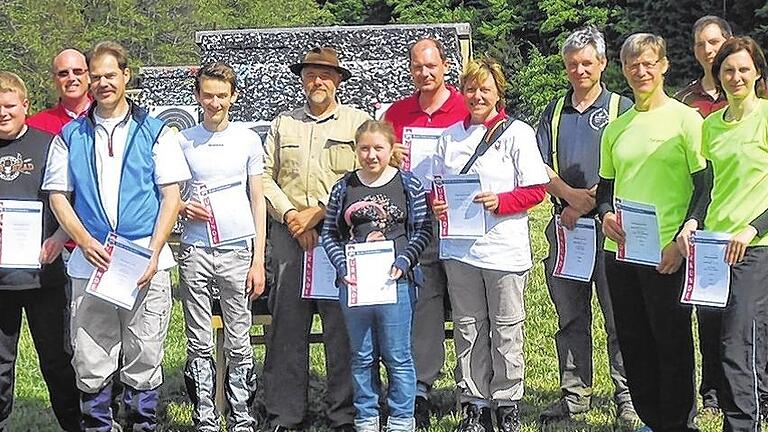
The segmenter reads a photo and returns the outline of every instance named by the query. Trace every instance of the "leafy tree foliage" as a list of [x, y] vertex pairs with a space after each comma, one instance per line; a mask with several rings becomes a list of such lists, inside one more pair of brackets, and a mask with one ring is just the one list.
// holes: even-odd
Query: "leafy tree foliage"
[[193, 34], [198, 30], [305, 25], [467, 22], [472, 25], [475, 56], [490, 55], [503, 62], [510, 84], [506, 95], [509, 111], [528, 120], [535, 120], [548, 101], [568, 88], [558, 48], [570, 32], [587, 24], [595, 25], [606, 34], [610, 62], [604, 78], [609, 88], [630, 94], [617, 59], [621, 44], [630, 33], [646, 31], [662, 34], [667, 40], [671, 67], [666, 79], [670, 92], [700, 75], [701, 71], [692, 54], [691, 26], [696, 19], [707, 14], [715, 14], [730, 20], [737, 34], [751, 34], [763, 46], [768, 46], [768, 0], [368, 0], [70, 0], [66, 5], [52, 0], [0, 0], [0, 28], [5, 29], [0, 47], [0, 68], [19, 72], [30, 87], [33, 106], [37, 109], [54, 102], [49, 82], [50, 59], [59, 49], [72, 46], [83, 49], [100, 40], [113, 39], [126, 45], [134, 57], [133, 66], [191, 64], [197, 63], [198, 53]]

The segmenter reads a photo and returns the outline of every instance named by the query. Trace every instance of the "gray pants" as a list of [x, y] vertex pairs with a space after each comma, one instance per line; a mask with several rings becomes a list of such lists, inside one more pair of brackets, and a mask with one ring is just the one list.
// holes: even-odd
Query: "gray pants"
[[417, 377], [418, 395], [426, 397], [433, 384], [439, 377], [444, 363], [445, 355], [444, 341], [445, 337], [445, 298], [447, 294], [447, 283], [445, 270], [443, 262], [438, 259], [438, 231], [439, 224], [433, 220], [433, 240], [427, 247], [419, 259], [425, 278], [425, 285], [419, 288], [417, 301], [415, 305], [412, 333], [412, 348]]
[[291, 428], [299, 427], [304, 421], [308, 403], [309, 365], [309, 338], [314, 311], [318, 311], [322, 319], [326, 362], [327, 392], [325, 396], [327, 417], [331, 427], [353, 424], [355, 412], [352, 402], [352, 381], [350, 365], [351, 358], [347, 331], [338, 301], [309, 301], [300, 298], [300, 284], [302, 275], [303, 251], [284, 225], [273, 222], [270, 231], [270, 240], [272, 247], [271, 261], [275, 278], [275, 285], [269, 295], [269, 306], [273, 321], [267, 336], [267, 348], [263, 375], [266, 409], [271, 421], [275, 424]]
[[227, 362], [226, 396], [230, 408], [227, 425], [231, 431], [250, 430], [256, 422], [249, 412], [249, 401], [252, 395], [253, 379], [252, 371], [253, 363], [250, 339], [251, 315], [248, 298], [245, 289], [252, 253], [248, 248], [229, 250], [183, 244], [179, 255], [180, 289], [186, 325], [187, 347], [187, 364], [185, 368], [185, 376], [189, 393], [194, 405], [193, 419], [198, 430], [219, 431], [219, 423], [214, 404], [215, 387], [214, 383], [215, 371], [211, 366], [213, 362], [214, 346], [211, 324], [212, 310], [212, 296], [210, 282], [214, 281], [219, 289], [224, 331], [224, 349]]
[[169, 271], [158, 271], [147, 288], [141, 290], [132, 311], [119, 308], [97, 297], [85, 293], [87, 279], [72, 278], [72, 311], [71, 330], [74, 352], [72, 363], [75, 369], [78, 389], [86, 393], [98, 393], [118, 370], [118, 359], [122, 351], [122, 369], [120, 373], [121, 381], [136, 390], [150, 390], [159, 387], [163, 380], [161, 365], [164, 353], [163, 344], [167, 333], [171, 312], [171, 291]]
[[488, 404], [492, 402], [498, 406], [506, 406], [522, 399], [524, 387], [523, 326], [525, 315], [523, 294], [528, 272], [516, 273], [483, 269], [455, 260], [446, 260], [445, 264], [454, 322], [454, 338], [457, 361], [457, 386], [462, 390], [461, 403]]
[[[546, 279], [549, 293], [558, 315], [558, 328], [555, 339], [559, 362], [560, 382], [562, 394], [571, 411], [578, 412], [588, 408], [593, 391], [593, 349], [592, 326], [592, 284], [552, 276], [556, 260], [557, 248], [553, 218], [548, 225], [545, 232], [549, 245], [549, 255], [544, 261]], [[596, 260], [593, 276], [597, 296], [604, 318], [611, 378], [615, 387], [614, 399], [617, 404], [631, 401], [622, 358], [616, 333], [612, 306], [605, 274], [602, 230], [598, 221], [596, 229], [598, 234]]]

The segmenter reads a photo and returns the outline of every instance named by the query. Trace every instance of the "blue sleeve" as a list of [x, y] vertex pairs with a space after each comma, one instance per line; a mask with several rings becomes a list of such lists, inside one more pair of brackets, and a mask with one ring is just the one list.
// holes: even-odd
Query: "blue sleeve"
[[341, 193], [343, 178], [333, 186], [326, 208], [324, 221], [321, 233], [321, 243], [330, 261], [336, 270], [338, 279], [346, 276], [347, 271], [346, 266], [346, 259], [344, 247], [339, 229], [337, 225], [338, 216], [343, 200]]

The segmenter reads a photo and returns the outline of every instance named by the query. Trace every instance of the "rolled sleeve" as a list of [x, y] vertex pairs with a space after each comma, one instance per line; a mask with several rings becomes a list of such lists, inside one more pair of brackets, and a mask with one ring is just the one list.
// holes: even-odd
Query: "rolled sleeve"
[[51, 142], [47, 156], [46, 169], [43, 182], [41, 189], [48, 191], [70, 192], [74, 189], [71, 179], [68, 166], [68, 148], [61, 137], [58, 134]]
[[163, 185], [182, 182], [191, 179], [191, 174], [189, 168], [179, 142], [178, 134], [175, 130], [165, 127], [161, 133], [156, 143], [153, 147], [153, 158], [155, 165], [154, 180], [157, 185]]

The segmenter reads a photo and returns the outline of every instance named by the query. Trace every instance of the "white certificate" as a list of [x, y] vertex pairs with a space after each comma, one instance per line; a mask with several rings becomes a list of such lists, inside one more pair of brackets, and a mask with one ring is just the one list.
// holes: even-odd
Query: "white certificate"
[[336, 284], [337, 275], [335, 269], [331, 263], [323, 247], [318, 245], [310, 252], [304, 252], [302, 286], [301, 298], [310, 299], [338, 300], [339, 294], [339, 290]]
[[348, 285], [348, 306], [355, 306], [397, 303], [397, 288], [395, 280], [390, 279], [390, 272], [395, 259], [394, 242], [390, 240], [372, 242], [348, 244], [346, 250], [348, 277], [357, 283]]
[[661, 259], [661, 250], [658, 220], [655, 206], [621, 199], [617, 199], [615, 204], [617, 219], [625, 234], [625, 243], [618, 246], [616, 260], [657, 267]]
[[731, 277], [730, 267], [725, 261], [725, 251], [731, 237], [729, 234], [703, 231], [695, 231], [690, 239], [686, 269], [686, 278], [683, 292], [681, 298], [681, 303], [719, 307], [725, 307], [729, 298]]
[[563, 226], [559, 214], [555, 219], [555, 229], [557, 245], [557, 254], [553, 276], [587, 282], [591, 280], [595, 264], [596, 248], [596, 227], [595, 220], [590, 218], [579, 218], [572, 231]]
[[409, 151], [409, 156], [403, 165], [403, 169], [411, 172], [419, 179], [426, 189], [430, 188], [433, 179], [432, 164], [432, 160], [437, 151], [438, 140], [445, 128], [404, 127], [402, 135], [402, 143]]
[[91, 276], [86, 287], [86, 292], [91, 294], [122, 308], [129, 310], [133, 309], [139, 290], [137, 283], [146, 270], [152, 255], [152, 251], [137, 244], [114, 233], [109, 233], [104, 247], [111, 257], [108, 269], [104, 271], [97, 268]]
[[40, 268], [40, 256], [42, 240], [43, 210], [42, 202], [34, 201], [0, 200], [0, 218], [2, 222], [2, 228], [0, 228], [0, 268], [26, 268], [31, 269]]
[[196, 184], [197, 190], [202, 204], [206, 208], [210, 215], [207, 227], [209, 239], [211, 246], [218, 246], [223, 244], [235, 242], [250, 238], [255, 235], [255, 228], [250, 204], [242, 178], [226, 180], [218, 184]]
[[448, 205], [447, 212], [440, 216], [439, 220], [440, 226], [439, 234], [441, 239], [468, 239], [481, 238], [486, 233], [485, 218], [485, 211], [482, 204], [473, 202], [474, 197], [482, 191], [480, 179], [477, 175], [462, 175], [460, 176], [449, 176], [445, 177], [435, 176], [434, 187], [436, 197]]

